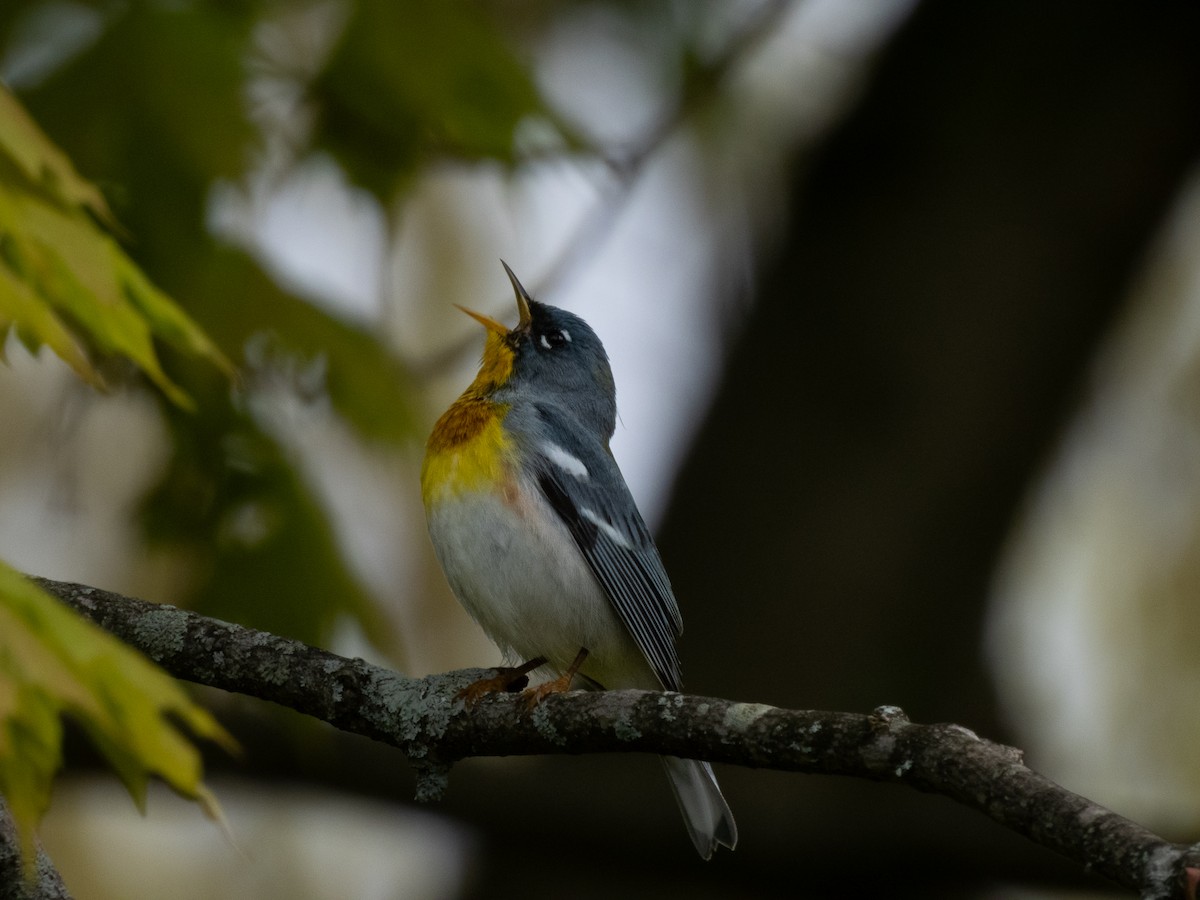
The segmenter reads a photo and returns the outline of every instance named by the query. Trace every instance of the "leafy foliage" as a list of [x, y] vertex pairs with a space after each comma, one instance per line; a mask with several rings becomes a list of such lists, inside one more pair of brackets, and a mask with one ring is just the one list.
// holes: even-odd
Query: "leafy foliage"
[[[135, 237], [137, 260], [201, 325], [226, 355], [238, 359], [247, 345], [267, 335], [277, 358], [288, 354], [322, 363], [327, 396], [343, 419], [367, 439], [398, 444], [414, 439], [407, 373], [374, 333], [337, 318], [278, 285], [250, 256], [221, 243], [206, 228], [208, 195], [216, 180], [240, 178], [259, 144], [247, 105], [247, 60], [254, 57], [253, 28], [265, 13], [257, 4], [190, 4], [106, 4], [105, 27], [91, 44], [22, 95], [35, 114], [85, 172], [101, 173], [124, 224]], [[206, 367], [172, 353], [169, 370], [196, 401], [196, 415], [179, 415], [165, 409], [174, 444], [170, 464], [143, 504], [143, 532], [152, 542], [169, 547], [188, 563], [188, 606], [320, 643], [328, 639], [332, 623], [349, 612], [383, 648], [392, 645], [366, 591], [346, 565], [310, 488], [236, 395]], [[243, 522], [249, 508], [277, 526], [252, 540], [231, 539], [230, 523]], [[254, 361], [239, 360], [249, 385], [257, 378]], [[230, 469], [247, 447], [254, 465]], [[271, 583], [286, 586], [286, 590], [264, 590]]]
[[[103, 196], [75, 170], [69, 159], [47, 139], [10, 93], [0, 87], [0, 333], [12, 329], [32, 349], [48, 345], [90, 383], [103, 384], [91, 356], [120, 355], [137, 365], [177, 406], [191, 408], [190, 397], [162, 370], [154, 344], [155, 337], [230, 374], [233, 368], [199, 327], [143, 274], [100, 223], [113, 224]], [[18, 827], [25, 861], [32, 866], [34, 828], [49, 803], [52, 780], [61, 762], [62, 712], [76, 717], [141, 806], [150, 774], [158, 774], [181, 793], [215, 810], [215, 802], [201, 783], [200, 754], [168, 715], [198, 735], [233, 743], [206, 711], [192, 704], [180, 687], [143, 657], [77, 616], [0, 562], [0, 787]]]
[[189, 407], [190, 401], [162, 369], [152, 340], [156, 337], [232, 372], [232, 367], [194, 322], [147, 278], [110, 235], [100, 228], [95, 219], [112, 222], [102, 195], [76, 172], [69, 161], [42, 133], [9, 92], [0, 87], [0, 335], [12, 327], [31, 350], [45, 343], [86, 379], [97, 386], [103, 382], [83, 346], [98, 354], [123, 356], [143, 371], [177, 404]]
[[206, 711], [192, 703], [178, 684], [138, 653], [67, 609], [60, 602], [0, 562], [0, 793], [5, 797], [20, 831], [24, 859], [31, 865], [34, 856], [34, 826], [49, 805], [52, 779], [61, 763], [62, 713], [77, 720], [119, 775], [140, 808], [144, 803], [148, 776], [158, 775], [183, 795], [198, 800], [215, 813], [215, 802], [202, 783], [200, 753], [179, 729], [180, 723], [194, 734], [234, 748], [233, 741]]

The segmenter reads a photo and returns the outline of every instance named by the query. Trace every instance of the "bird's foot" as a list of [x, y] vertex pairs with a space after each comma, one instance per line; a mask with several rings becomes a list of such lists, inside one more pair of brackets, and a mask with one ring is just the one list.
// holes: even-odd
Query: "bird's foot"
[[574, 673], [569, 672], [549, 681], [528, 688], [523, 691], [521, 697], [521, 702], [527, 711], [533, 710], [547, 697], [553, 694], [565, 692], [569, 690]]
[[571, 682], [588, 655], [589, 651], [585, 648], [581, 648], [575, 659], [565, 672], [558, 677], [549, 681], [524, 690], [522, 694], [521, 701], [527, 711], [533, 710], [547, 697], [553, 694], [567, 692], [570, 688]]
[[539, 657], [516, 667], [502, 667], [495, 669], [493, 675], [474, 681], [462, 689], [455, 695], [455, 699], [463, 701], [467, 707], [473, 706], [486, 696], [493, 693], [519, 691], [528, 684], [528, 673], [546, 662], [545, 657]]

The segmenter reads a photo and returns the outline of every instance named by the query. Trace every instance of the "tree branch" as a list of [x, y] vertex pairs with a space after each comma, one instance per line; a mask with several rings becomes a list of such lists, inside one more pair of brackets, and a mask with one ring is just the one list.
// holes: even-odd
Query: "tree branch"
[[495, 696], [465, 712], [455, 692], [485, 672], [476, 668], [415, 679], [356, 659], [348, 659], [286, 638], [93, 588], [38, 578], [37, 583], [116, 636], [141, 650], [176, 677], [280, 704], [401, 749], [418, 771], [417, 799], [435, 799], [442, 795], [452, 761], [471, 756], [606, 752], [651, 752], [706, 759], [728, 764], [887, 781], [946, 796], [1150, 899], [1195, 898], [1200, 872], [1200, 845], [1171, 844], [1143, 827], [1069, 791], [1024, 766], [1019, 750], [986, 741], [959, 725], [915, 725], [896, 707], [879, 707], [872, 715], [795, 710], [679, 694], [638, 691], [584, 692], [552, 696], [530, 714], [512, 697]]
[[37, 848], [37, 856], [33, 870], [28, 873], [24, 867], [16, 825], [4, 797], [0, 795], [0, 900], [72, 900], [60, 875], [39, 844]]

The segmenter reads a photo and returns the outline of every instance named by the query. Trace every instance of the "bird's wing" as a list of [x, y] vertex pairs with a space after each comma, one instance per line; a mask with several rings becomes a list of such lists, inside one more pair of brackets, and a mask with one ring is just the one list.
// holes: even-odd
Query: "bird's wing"
[[538, 404], [540, 445], [535, 446], [538, 485], [554, 510], [558, 513], [621, 619], [667, 690], [680, 690], [681, 674], [675, 639], [682, 631], [682, 619], [658, 551], [614, 459], [602, 443], [570, 426], [564, 414], [555, 408]]

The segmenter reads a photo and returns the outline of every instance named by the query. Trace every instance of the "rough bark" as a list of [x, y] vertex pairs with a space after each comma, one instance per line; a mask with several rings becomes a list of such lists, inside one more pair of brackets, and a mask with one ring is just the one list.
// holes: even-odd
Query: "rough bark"
[[34, 868], [28, 872], [24, 867], [16, 827], [4, 798], [0, 795], [0, 900], [71, 900], [71, 896], [57, 871], [49, 858], [39, 845]]

